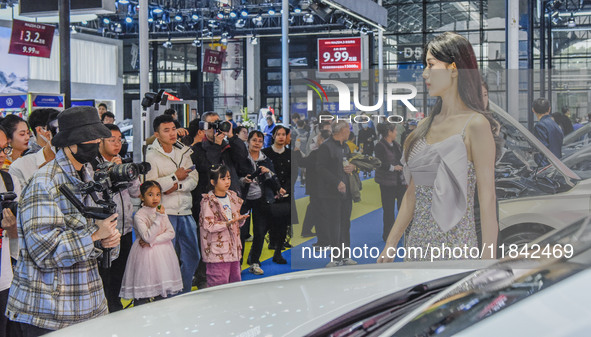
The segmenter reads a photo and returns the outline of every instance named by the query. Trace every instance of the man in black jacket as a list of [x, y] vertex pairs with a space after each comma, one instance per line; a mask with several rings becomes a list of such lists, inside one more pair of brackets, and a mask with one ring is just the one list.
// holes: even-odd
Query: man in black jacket
[[[200, 203], [202, 199], [202, 194], [208, 193], [208, 188], [210, 184], [209, 172], [212, 166], [221, 164], [226, 165], [229, 169], [231, 177], [231, 184], [230, 189], [240, 195], [240, 188], [239, 179], [253, 172], [252, 168], [249, 164], [248, 159], [248, 153], [245, 145], [243, 141], [234, 135], [231, 128], [228, 132], [222, 132], [210, 126], [221, 118], [214, 112], [207, 112], [202, 115], [201, 129], [204, 129], [204, 123], [208, 123], [203, 141], [196, 143], [192, 148], [193, 152], [191, 158], [199, 175], [199, 181], [197, 187], [192, 191], [193, 201], [193, 206], [192, 210], [193, 216], [197, 222], [199, 221]], [[201, 260], [196, 273], [196, 284], [199, 289], [206, 287], [205, 269], [205, 265]]]
[[[332, 247], [344, 248], [350, 246], [350, 218], [352, 210], [352, 198], [349, 175], [356, 169], [355, 165], [348, 163], [346, 159], [349, 149], [345, 143], [348, 139], [350, 134], [349, 124], [343, 120], [332, 123], [332, 137], [323, 143], [318, 150], [318, 159], [316, 165], [316, 170], [318, 185], [318, 199], [320, 220], [318, 224], [325, 227], [328, 235], [328, 244]], [[330, 262], [326, 267], [357, 264], [354, 260], [343, 254]]]
[[[299, 149], [294, 149], [293, 153], [294, 159], [297, 163], [297, 166], [305, 168], [309, 175], [308, 183], [306, 185], [306, 193], [310, 196], [305, 218], [302, 227], [301, 237], [308, 237], [317, 236], [319, 241], [314, 245], [322, 247], [328, 245], [327, 235], [324, 235], [323, 226], [318, 226], [319, 220], [318, 212], [319, 212], [317, 199], [318, 197], [318, 184], [316, 170], [316, 163], [318, 159], [318, 149], [313, 150], [307, 157], [304, 157]], [[317, 137], [316, 141], [319, 147], [326, 139], [330, 138], [330, 131], [326, 130], [321, 130]], [[316, 235], [312, 233], [312, 228], [316, 226]]]

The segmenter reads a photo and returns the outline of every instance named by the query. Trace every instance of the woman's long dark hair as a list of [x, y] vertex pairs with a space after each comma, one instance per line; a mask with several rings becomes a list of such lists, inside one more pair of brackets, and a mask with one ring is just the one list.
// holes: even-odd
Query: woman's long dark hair
[[[485, 116], [491, 125], [491, 130], [496, 143], [498, 138], [495, 134], [495, 127], [497, 124], [490, 113], [485, 110], [483, 101], [482, 82], [473, 48], [468, 40], [459, 34], [446, 32], [436, 37], [425, 46], [423, 56], [423, 62], [426, 67], [427, 62], [426, 57], [428, 51], [438, 60], [450, 64], [455, 62], [458, 72], [458, 89], [459, 95], [462, 101], [468, 108]], [[432, 124], [434, 117], [440, 113], [442, 108], [442, 100], [439, 96], [437, 100], [425, 122], [421, 123], [407, 138], [404, 145], [405, 159], [409, 159], [410, 153], [416, 142], [426, 136]]]

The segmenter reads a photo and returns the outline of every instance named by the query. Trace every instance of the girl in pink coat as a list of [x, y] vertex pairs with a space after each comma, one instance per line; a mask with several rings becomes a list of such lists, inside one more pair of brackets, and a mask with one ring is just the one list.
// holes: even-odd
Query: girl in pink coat
[[156, 181], [146, 181], [141, 185], [140, 189], [143, 206], [134, 216], [134, 227], [137, 237], [131, 249], [124, 274], [120, 293], [120, 297], [128, 299], [134, 299], [134, 306], [148, 302], [151, 297], [158, 299], [180, 292], [183, 287], [178, 259], [173, 246], [172, 241], [175, 236], [174, 230], [165, 212], [164, 207], [160, 205], [161, 195], [161, 187]]
[[241, 253], [240, 229], [248, 215], [240, 215], [240, 210], [243, 200], [234, 192], [229, 190], [231, 182], [230, 172], [226, 166], [222, 165], [217, 167], [210, 171], [210, 182], [214, 189], [207, 194], [203, 194], [199, 223], [200, 227], [202, 258], [207, 267], [206, 274], [208, 287], [240, 281], [241, 277], [240, 263]]

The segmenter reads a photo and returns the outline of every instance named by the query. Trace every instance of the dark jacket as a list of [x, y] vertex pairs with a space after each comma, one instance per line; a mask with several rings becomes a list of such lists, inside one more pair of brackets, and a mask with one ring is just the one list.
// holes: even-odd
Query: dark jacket
[[[352, 198], [350, 191], [350, 180], [344, 169], [343, 162], [350, 151], [348, 147], [345, 143], [342, 144], [331, 137], [331, 138], [323, 143], [318, 150], [316, 166], [316, 170], [318, 182], [318, 196], [322, 198], [340, 199], [347, 198]], [[346, 185], [346, 194], [344, 195], [338, 191], [338, 186], [341, 181]]]
[[196, 167], [199, 175], [199, 181], [197, 187], [192, 191], [193, 201], [193, 205], [199, 205], [203, 194], [207, 193], [209, 188], [210, 183], [209, 172], [213, 165], [218, 165], [223, 164], [229, 167], [231, 178], [231, 184], [230, 189], [240, 195], [240, 188], [239, 179], [254, 171], [249, 163], [247, 150], [244, 142], [237, 137], [231, 137], [227, 143], [225, 142], [221, 145], [216, 144], [207, 140], [198, 143], [192, 147], [193, 152], [191, 158]]
[[534, 127], [534, 134], [556, 157], [561, 158], [562, 156], [561, 152], [563, 143], [563, 138], [564, 136], [562, 131], [558, 125], [549, 115], [544, 115], [540, 120]]
[[318, 188], [318, 175], [316, 171], [316, 164], [318, 156], [318, 148], [309, 153], [309, 156], [303, 157], [299, 151], [293, 151], [293, 157], [295, 162], [297, 159], [297, 166], [301, 167], [306, 169], [306, 184], [305, 186], [306, 190], [306, 194], [313, 196], [317, 196]]
[[389, 144], [384, 137], [375, 145], [375, 155], [382, 163], [380, 167], [376, 168], [375, 175], [375, 182], [384, 186], [402, 186], [402, 172], [400, 171], [391, 170], [391, 166], [401, 165], [402, 150], [400, 145], [395, 141]]
[[560, 113], [553, 113], [552, 116], [563, 132], [564, 137], [574, 131], [574, 128], [571, 121], [569, 117], [564, 114]]
[[372, 155], [374, 150], [374, 142], [376, 138], [376, 134], [374, 129], [370, 127], [366, 128], [362, 128], [359, 130], [358, 139], [358, 146], [363, 149], [363, 154], [370, 155]]
[[291, 150], [286, 147], [284, 152], [280, 154], [275, 152], [271, 146], [267, 148], [261, 150], [273, 163], [274, 171], [278, 178], [282, 188], [286, 190], [287, 193], [291, 193], [292, 189], [291, 185]]

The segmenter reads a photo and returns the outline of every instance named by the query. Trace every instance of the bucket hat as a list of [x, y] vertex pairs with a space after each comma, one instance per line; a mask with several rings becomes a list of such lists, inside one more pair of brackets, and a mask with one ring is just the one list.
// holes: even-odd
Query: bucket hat
[[69, 108], [61, 112], [58, 116], [58, 121], [59, 131], [52, 139], [52, 145], [59, 147], [64, 147], [98, 139], [111, 137], [111, 131], [100, 121], [97, 109], [93, 107], [80, 106]]

